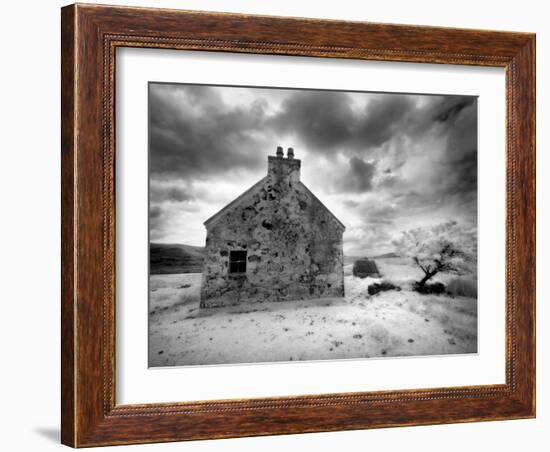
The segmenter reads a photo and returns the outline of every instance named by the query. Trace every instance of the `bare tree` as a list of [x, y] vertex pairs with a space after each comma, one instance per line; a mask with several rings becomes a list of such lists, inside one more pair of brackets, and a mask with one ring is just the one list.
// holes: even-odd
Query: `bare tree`
[[452, 221], [427, 229], [419, 228], [403, 232], [400, 238], [393, 242], [398, 252], [402, 255], [410, 257], [417, 266], [423, 271], [424, 275], [421, 280], [417, 282], [417, 288], [422, 291], [426, 283], [434, 276], [439, 273], [447, 273], [462, 274], [470, 270], [475, 262], [477, 251], [477, 235], [474, 229], [466, 229], [459, 226], [457, 222]]

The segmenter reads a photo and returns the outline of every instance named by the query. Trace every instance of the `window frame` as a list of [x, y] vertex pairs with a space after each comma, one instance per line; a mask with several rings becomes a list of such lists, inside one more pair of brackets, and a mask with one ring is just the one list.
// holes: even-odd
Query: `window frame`
[[[247, 250], [229, 250], [228, 275], [241, 275], [246, 274], [247, 270]], [[237, 271], [232, 270], [232, 266], [237, 266], [239, 270]], [[235, 258], [232, 256], [238, 254], [243, 258]]]

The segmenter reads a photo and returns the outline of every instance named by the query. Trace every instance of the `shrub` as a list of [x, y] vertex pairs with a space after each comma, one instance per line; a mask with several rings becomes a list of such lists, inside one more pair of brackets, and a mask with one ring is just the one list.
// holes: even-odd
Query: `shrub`
[[473, 279], [467, 278], [462, 278], [458, 277], [451, 280], [447, 285], [446, 289], [449, 294], [453, 296], [461, 296], [473, 298], [477, 298], [477, 281]]
[[439, 282], [431, 283], [433, 284], [425, 283], [424, 285], [420, 285], [417, 281], [413, 286], [413, 290], [414, 290], [422, 294], [441, 294], [445, 292], [446, 288], [444, 284]]
[[368, 294], [370, 295], [374, 295], [380, 292], [384, 291], [395, 290], [399, 291], [402, 289], [401, 288], [388, 281], [383, 281], [380, 283], [375, 283], [368, 286]]
[[360, 278], [371, 277], [379, 277], [380, 273], [378, 269], [377, 265], [375, 261], [370, 259], [364, 258], [365, 259], [360, 259], [354, 262], [353, 267], [353, 275]]

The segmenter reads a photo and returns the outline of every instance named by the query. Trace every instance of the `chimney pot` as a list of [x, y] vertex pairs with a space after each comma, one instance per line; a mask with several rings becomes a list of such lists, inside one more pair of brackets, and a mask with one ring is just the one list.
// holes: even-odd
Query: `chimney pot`
[[294, 149], [291, 147], [289, 147], [287, 151], [287, 155], [288, 159], [293, 159], [294, 157]]
[[282, 158], [284, 156], [283, 151], [283, 150], [282, 146], [278, 146], [277, 148], [276, 155], [278, 158]]

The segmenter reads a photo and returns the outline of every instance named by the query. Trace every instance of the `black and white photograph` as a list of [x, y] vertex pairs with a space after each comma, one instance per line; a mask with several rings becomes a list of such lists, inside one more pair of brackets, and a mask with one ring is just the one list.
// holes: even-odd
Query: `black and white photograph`
[[161, 367], [474, 354], [478, 351], [477, 253], [478, 145], [478, 97], [437, 94], [365, 92], [243, 86], [228, 86], [149, 82], [149, 194], [149, 367]]

